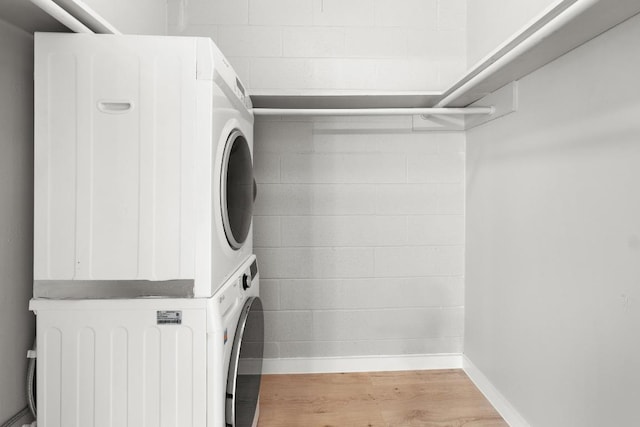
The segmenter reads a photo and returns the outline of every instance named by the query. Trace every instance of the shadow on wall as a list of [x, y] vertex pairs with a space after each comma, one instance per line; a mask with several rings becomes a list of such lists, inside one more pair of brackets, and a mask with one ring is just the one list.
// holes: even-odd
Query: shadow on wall
[[24, 388], [27, 362], [25, 356], [33, 341], [35, 331], [33, 314], [28, 311], [28, 301], [32, 295], [33, 185], [33, 51], [31, 35], [0, 20], [0, 50], [4, 59], [0, 64], [0, 159], [0, 201], [2, 205], [0, 212], [0, 270], [2, 274], [0, 281], [0, 335], [3, 343], [0, 348], [0, 420], [5, 420], [26, 405]]

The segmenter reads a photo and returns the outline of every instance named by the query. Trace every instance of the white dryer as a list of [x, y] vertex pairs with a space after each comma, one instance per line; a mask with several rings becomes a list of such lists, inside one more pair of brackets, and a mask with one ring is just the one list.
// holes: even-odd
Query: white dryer
[[170, 427], [256, 427], [258, 418], [264, 335], [262, 304], [259, 298], [259, 274], [255, 256], [251, 256], [211, 298], [156, 298], [77, 300], [32, 300], [30, 306], [37, 316], [37, 422], [39, 427], [165, 426]]
[[35, 193], [34, 238], [34, 298], [210, 297], [252, 253], [252, 214], [255, 191], [252, 168], [253, 122], [250, 99], [234, 70], [211, 40], [206, 38], [48, 33], [35, 34]]

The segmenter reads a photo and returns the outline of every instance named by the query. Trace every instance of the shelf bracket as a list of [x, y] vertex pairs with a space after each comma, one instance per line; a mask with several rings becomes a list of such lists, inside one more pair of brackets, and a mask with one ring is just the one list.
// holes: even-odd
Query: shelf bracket
[[487, 95], [470, 105], [469, 107], [480, 107], [493, 106], [494, 110], [493, 114], [485, 116], [469, 116], [465, 118], [465, 129], [470, 129], [483, 124], [500, 118], [517, 111], [518, 107], [518, 81], [514, 81]]

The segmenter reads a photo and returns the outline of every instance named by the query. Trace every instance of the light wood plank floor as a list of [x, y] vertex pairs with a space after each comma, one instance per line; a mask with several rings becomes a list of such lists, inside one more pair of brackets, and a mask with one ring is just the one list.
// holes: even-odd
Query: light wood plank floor
[[427, 371], [382, 372], [336, 374], [264, 375], [262, 382], [259, 427], [414, 427], [508, 427], [506, 423], [473, 384], [462, 370], [433, 370]]

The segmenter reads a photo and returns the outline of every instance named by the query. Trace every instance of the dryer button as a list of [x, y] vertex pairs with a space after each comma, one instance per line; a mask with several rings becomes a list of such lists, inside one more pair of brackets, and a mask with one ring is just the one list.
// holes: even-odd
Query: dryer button
[[246, 290], [251, 287], [251, 279], [249, 275], [245, 274], [244, 273], [242, 280], [242, 284], [243, 290]]

